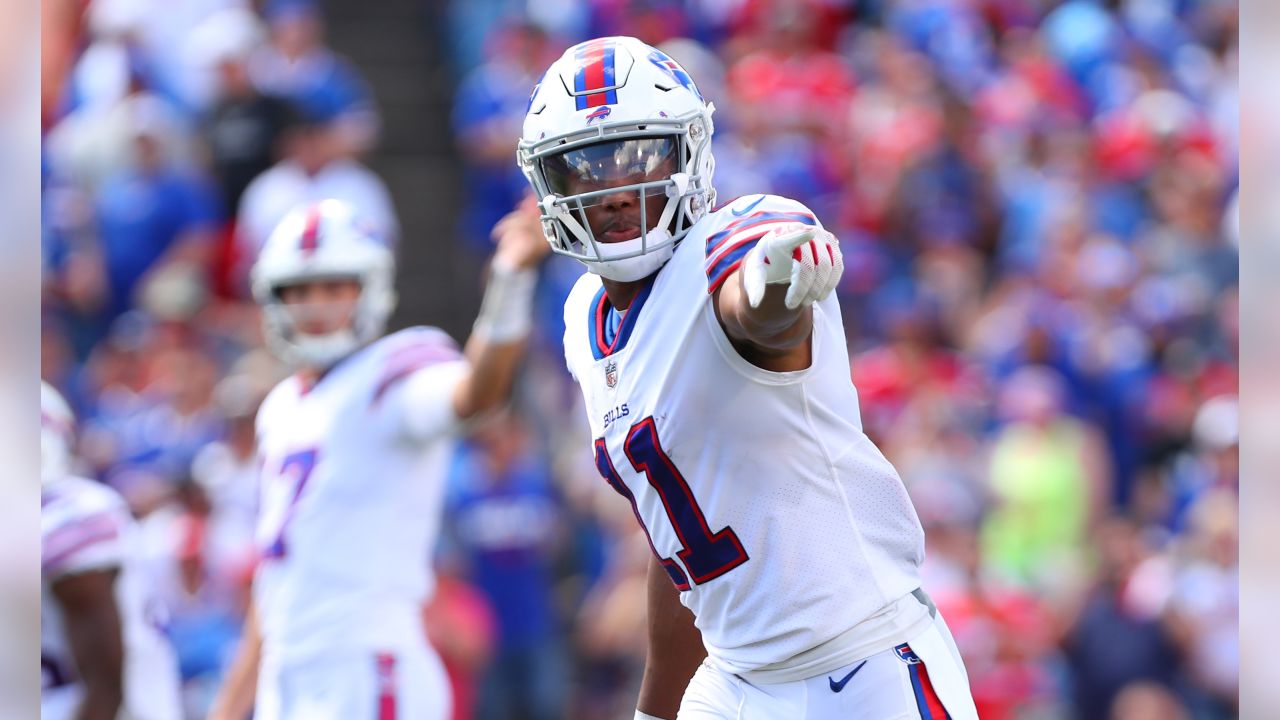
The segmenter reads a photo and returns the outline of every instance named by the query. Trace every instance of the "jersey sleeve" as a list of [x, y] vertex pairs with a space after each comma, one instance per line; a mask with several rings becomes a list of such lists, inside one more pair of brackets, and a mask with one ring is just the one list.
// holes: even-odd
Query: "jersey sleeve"
[[577, 376], [569, 352], [570, 340], [570, 333], [567, 326], [562, 340], [565, 366], [570, 376], [577, 382]]
[[72, 574], [119, 567], [124, 563], [126, 552], [126, 536], [128, 519], [123, 508], [102, 502], [85, 502], [77, 500], [69, 500], [42, 512], [42, 547], [41, 565], [43, 576], [49, 580]]
[[469, 370], [469, 366], [453, 340], [442, 331], [431, 329], [417, 329], [388, 351], [383, 358], [371, 401], [374, 410], [388, 418], [398, 435], [417, 440], [426, 440], [455, 429], [460, 422], [453, 408], [453, 396], [457, 385]]
[[273, 418], [276, 412], [275, 408], [279, 405], [283, 396], [288, 392], [289, 386], [297, 382], [296, 378], [289, 376], [276, 385], [266, 396], [259, 405], [255, 417], [255, 432], [260, 441], [262, 437], [273, 422]]
[[706, 256], [704, 268], [706, 272], [708, 293], [714, 293], [741, 264], [744, 257], [766, 233], [782, 224], [796, 222], [821, 227], [815, 215], [801, 202], [773, 195], [757, 195], [737, 199], [716, 213], [723, 227], [708, 234], [705, 249]]
[[600, 288], [600, 279], [589, 273], [583, 273], [569, 293], [564, 303], [564, 323], [565, 329], [563, 337], [564, 353], [566, 366], [570, 374], [576, 381], [578, 376], [575, 358], [588, 351], [588, 309], [592, 299]]

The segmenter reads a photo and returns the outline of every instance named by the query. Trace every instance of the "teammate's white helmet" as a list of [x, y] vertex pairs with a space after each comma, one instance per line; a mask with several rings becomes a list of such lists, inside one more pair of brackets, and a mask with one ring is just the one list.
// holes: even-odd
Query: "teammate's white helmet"
[[[286, 216], [269, 237], [251, 271], [252, 293], [263, 309], [265, 333], [274, 351], [284, 359], [315, 367], [327, 367], [362, 345], [379, 337], [395, 304], [393, 284], [394, 260], [392, 253], [377, 237], [371, 225], [361, 220], [352, 205], [331, 199], [295, 209]], [[291, 315], [280, 299], [280, 289], [312, 280], [350, 279], [359, 282], [361, 290], [351, 326], [327, 335], [307, 335], [298, 331]]]
[[47, 382], [41, 382], [41, 480], [42, 484], [62, 478], [71, 471], [71, 456], [75, 431], [75, 418], [70, 406], [56, 389]]
[[[548, 70], [532, 93], [518, 150], [518, 162], [540, 201], [544, 231], [554, 252], [576, 258], [598, 275], [620, 281], [636, 280], [651, 274], [670, 258], [676, 244], [694, 223], [708, 213], [716, 201], [712, 181], [714, 166], [710, 145], [714, 107], [704, 100], [691, 78], [678, 63], [661, 51], [632, 37], [606, 37], [585, 42], [568, 49]], [[619, 191], [638, 193], [643, 214], [646, 198], [658, 194], [668, 198], [655, 229], [632, 240], [610, 243], [598, 242], [586, 218], [586, 208]], [[566, 192], [570, 176], [601, 186], [608, 175], [638, 177], [640, 182], [574, 194]], [[648, 227], [648, 218], [642, 214], [641, 229]]]

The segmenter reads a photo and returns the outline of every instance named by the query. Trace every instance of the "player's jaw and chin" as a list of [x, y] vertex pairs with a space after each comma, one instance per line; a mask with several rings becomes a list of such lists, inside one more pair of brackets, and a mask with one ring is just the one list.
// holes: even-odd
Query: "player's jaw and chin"
[[[667, 197], [654, 193], [645, 194], [638, 190], [621, 189], [616, 192], [603, 196], [597, 203], [583, 207], [586, 223], [594, 239], [601, 244], [614, 245], [640, 238], [642, 224], [647, 225], [643, 232], [648, 233], [657, 229]], [[612, 182], [615, 187], [624, 188], [636, 181], [626, 178]]]
[[295, 350], [291, 358], [299, 370], [307, 375], [321, 374], [376, 338], [369, 338], [362, 342], [356, 330], [357, 308], [365, 288], [358, 276], [336, 276], [304, 280], [293, 284], [281, 286], [276, 293], [280, 301], [279, 311], [287, 318], [285, 326]]

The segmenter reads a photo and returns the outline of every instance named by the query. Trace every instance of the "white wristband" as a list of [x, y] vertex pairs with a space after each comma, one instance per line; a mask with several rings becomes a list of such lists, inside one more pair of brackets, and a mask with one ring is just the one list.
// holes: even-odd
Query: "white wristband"
[[637, 709], [635, 713], [634, 720], [661, 720], [663, 719], [642, 712]]
[[537, 271], [533, 269], [523, 269], [510, 266], [495, 260], [493, 264], [480, 310], [472, 331], [493, 343], [504, 344], [522, 339], [529, 333], [532, 323], [532, 303], [537, 280]]

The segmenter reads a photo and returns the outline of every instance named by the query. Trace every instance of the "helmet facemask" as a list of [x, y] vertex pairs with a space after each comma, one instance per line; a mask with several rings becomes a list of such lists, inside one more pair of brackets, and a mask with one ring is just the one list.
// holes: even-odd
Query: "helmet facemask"
[[[710, 186], [710, 133], [700, 113], [688, 117], [647, 122], [605, 123], [584, 131], [521, 146], [521, 165], [540, 199], [544, 231], [555, 252], [580, 260], [595, 274], [618, 281], [638, 280], [656, 271], [673, 255], [675, 245], [714, 203], [714, 192]], [[621, 239], [618, 224], [634, 226], [635, 235]], [[655, 204], [654, 198], [666, 198], [662, 205]]]

